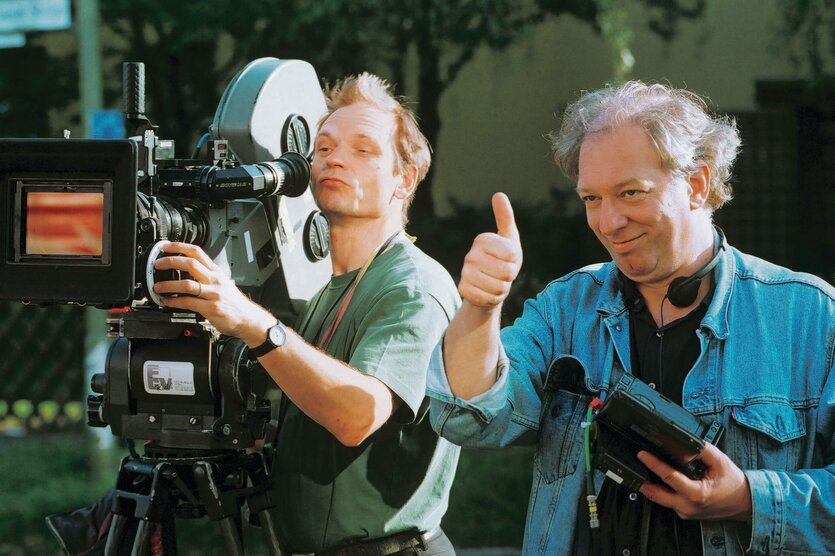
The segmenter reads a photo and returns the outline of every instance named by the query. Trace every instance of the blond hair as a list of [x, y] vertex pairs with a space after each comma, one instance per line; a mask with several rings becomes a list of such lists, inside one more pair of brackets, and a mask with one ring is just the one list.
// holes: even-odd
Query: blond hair
[[[319, 128], [338, 109], [358, 103], [367, 104], [381, 111], [392, 115], [395, 125], [394, 135], [395, 167], [399, 175], [403, 175], [409, 166], [414, 166], [417, 170], [417, 185], [425, 178], [431, 163], [431, 155], [429, 143], [420, 130], [414, 115], [404, 104], [402, 100], [393, 96], [388, 83], [384, 80], [367, 72], [355, 76], [350, 76], [338, 82], [326, 90], [327, 111], [319, 123]], [[417, 187], [404, 203], [402, 220], [406, 223], [408, 210]]]
[[710, 170], [710, 188], [706, 204], [712, 211], [718, 209], [733, 197], [730, 183], [731, 169], [740, 147], [740, 137], [734, 120], [726, 116], [710, 115], [706, 102], [699, 95], [683, 89], [677, 89], [661, 84], [646, 84], [639, 81], [630, 81], [617, 87], [610, 87], [586, 93], [565, 110], [560, 131], [550, 135], [556, 163], [566, 176], [576, 181], [579, 175], [579, 154], [582, 143], [587, 135], [628, 124], [638, 124], [644, 129], [660, 158], [662, 167], [676, 176], [689, 176], [703, 163]]

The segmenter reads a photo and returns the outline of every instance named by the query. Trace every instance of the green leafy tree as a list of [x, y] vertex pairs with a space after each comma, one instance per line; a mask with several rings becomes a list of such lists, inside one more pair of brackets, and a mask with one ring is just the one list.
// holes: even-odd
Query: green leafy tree
[[788, 43], [790, 55], [796, 63], [807, 66], [813, 80], [822, 80], [827, 72], [833, 70], [831, 62], [835, 56], [835, 3], [831, 0], [794, 0], [790, 2], [781, 2], [782, 22], [777, 38], [779, 42], [777, 46], [782, 51]]
[[[674, 34], [678, 20], [700, 16], [705, 0], [267, 0], [233, 3], [211, 0], [199, 2], [169, 2], [162, 0], [109, 0], [100, 4], [107, 46], [105, 100], [109, 106], [118, 107], [121, 97], [121, 61], [142, 61], [146, 63], [147, 111], [153, 122], [160, 126], [163, 136], [177, 140], [179, 153], [184, 156], [211, 120], [225, 84], [239, 68], [252, 59], [263, 56], [306, 59], [326, 81], [368, 69], [387, 76], [401, 90], [406, 76], [405, 60], [412, 59], [416, 65], [417, 115], [430, 144], [436, 145], [442, 126], [439, 105], [444, 92], [454, 83], [460, 71], [481, 47], [503, 49], [515, 41], [524, 31], [547, 18], [570, 14], [592, 26], [611, 46], [614, 60], [613, 75], [616, 80], [625, 78], [631, 68], [630, 39], [627, 6], [646, 6], [651, 14], [649, 29], [667, 39]], [[413, 208], [414, 218], [432, 217], [431, 174], [418, 192]], [[14, 75], [3, 57], [0, 72], [11, 83]], [[6, 110], [20, 117], [26, 96]], [[69, 57], [59, 61], [65, 69], [77, 67]], [[60, 106], [60, 100], [50, 99], [48, 108]], [[41, 133], [42, 126], [33, 126], [34, 133]]]
[[[615, 79], [623, 79], [631, 69], [630, 37], [625, 0], [456, 0], [266, 0], [256, 3], [240, 3], [230, 10], [225, 2], [178, 3], [155, 0], [113, 0], [103, 4], [102, 19], [126, 41], [125, 57], [133, 57], [147, 61], [149, 106], [153, 106], [153, 116], [180, 140], [192, 136], [209, 121], [223, 87], [236, 69], [257, 56], [308, 59], [326, 81], [373, 67], [388, 75], [398, 87], [406, 81], [404, 62], [413, 52], [417, 68], [417, 115], [430, 144], [436, 144], [442, 125], [439, 109], [442, 94], [453, 84], [460, 71], [483, 45], [497, 50], [510, 45], [524, 30], [548, 17], [571, 14], [593, 26], [613, 46]], [[649, 28], [667, 39], [673, 35], [677, 20], [701, 15], [705, 0], [693, 3], [680, 0], [641, 0], [654, 14]], [[433, 216], [430, 175], [418, 192], [413, 209], [417, 217]]]
[[[51, 56], [47, 50], [37, 42], [42, 33], [32, 33], [26, 46], [12, 50], [0, 50], [0, 137], [45, 137], [54, 135], [57, 130], [53, 129], [49, 116], [51, 109], [60, 110], [68, 107], [78, 90], [77, 71], [75, 64], [68, 65], [67, 60]], [[64, 122], [65, 128], [75, 122]]]

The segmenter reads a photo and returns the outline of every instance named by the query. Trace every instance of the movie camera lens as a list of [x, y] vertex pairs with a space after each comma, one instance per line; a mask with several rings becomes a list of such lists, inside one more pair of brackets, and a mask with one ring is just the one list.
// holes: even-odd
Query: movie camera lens
[[269, 181], [268, 187], [271, 191], [265, 195], [278, 195], [290, 197], [297, 197], [303, 194], [310, 182], [311, 172], [310, 164], [306, 158], [297, 152], [290, 151], [285, 153], [275, 161], [259, 163], [255, 165], [267, 168], [272, 172], [273, 179]]
[[199, 245], [204, 245], [209, 236], [208, 223], [204, 212], [197, 207], [186, 204], [182, 204], [172, 199], [147, 195], [138, 191], [137, 196], [137, 206], [138, 228], [140, 233], [153, 233], [155, 237], [163, 237], [176, 242], [184, 242]]
[[160, 169], [159, 173], [161, 185], [160, 192], [166, 196], [200, 198], [214, 205], [227, 200], [261, 198], [277, 195], [289, 197], [297, 197], [303, 194], [310, 182], [310, 164], [304, 156], [295, 152], [286, 152], [274, 161], [226, 167], [212, 166], [203, 166], [183, 169], [179, 168]]

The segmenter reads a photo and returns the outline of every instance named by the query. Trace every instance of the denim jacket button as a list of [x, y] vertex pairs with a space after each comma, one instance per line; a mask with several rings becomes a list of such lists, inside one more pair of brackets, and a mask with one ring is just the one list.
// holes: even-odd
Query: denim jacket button
[[616, 325], [615, 328], [615, 330], [619, 332], [622, 331], [622, 326], [620, 325]]
[[721, 546], [725, 544], [725, 540], [723, 536], [715, 535], [711, 537], [710, 541], [713, 546], [717, 547]]

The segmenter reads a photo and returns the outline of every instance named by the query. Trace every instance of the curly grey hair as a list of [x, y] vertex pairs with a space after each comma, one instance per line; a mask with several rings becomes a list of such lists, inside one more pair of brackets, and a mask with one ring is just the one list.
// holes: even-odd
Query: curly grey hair
[[710, 169], [711, 182], [707, 203], [711, 210], [716, 210], [732, 198], [732, 189], [729, 183], [732, 165], [740, 148], [740, 136], [735, 121], [730, 117], [710, 115], [705, 100], [693, 92], [660, 84], [646, 84], [639, 81], [630, 81], [617, 87], [609, 87], [586, 93], [566, 108], [559, 132], [550, 135], [556, 163], [566, 176], [575, 181], [579, 174], [579, 156], [581, 144], [587, 135], [628, 124], [638, 124], [644, 129], [660, 158], [662, 167], [676, 176], [689, 176], [703, 163]]

